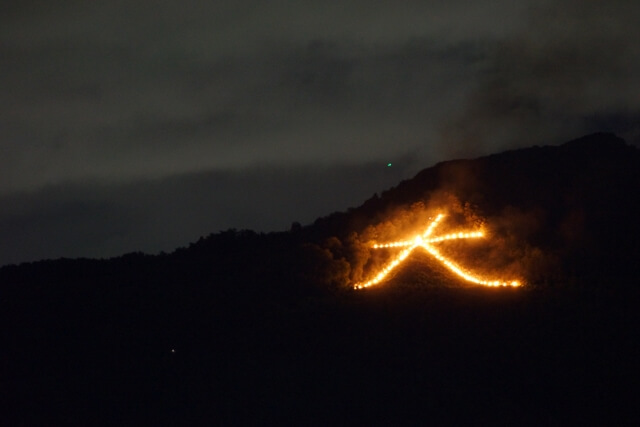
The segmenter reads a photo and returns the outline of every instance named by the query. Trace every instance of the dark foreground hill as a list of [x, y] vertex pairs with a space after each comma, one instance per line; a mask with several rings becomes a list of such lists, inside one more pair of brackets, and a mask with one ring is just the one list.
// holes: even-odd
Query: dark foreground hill
[[[313, 225], [267, 235], [231, 230], [206, 237], [186, 248], [156, 256], [133, 254], [110, 260], [56, 260], [0, 268], [2, 340], [0, 386], [3, 419], [15, 425], [160, 424], [429, 424], [490, 424], [571, 425], [578, 423], [620, 424], [637, 422], [638, 302], [640, 214], [640, 153], [611, 134], [596, 134], [556, 147], [536, 147], [475, 159], [441, 163], [350, 210], [320, 219]], [[349, 288], [375, 265], [375, 256], [366, 247], [372, 237], [384, 240], [390, 232], [445, 205], [452, 218], [469, 223], [482, 219], [496, 237], [492, 251], [480, 252], [491, 264], [507, 252], [513, 260], [500, 266], [527, 279], [526, 288], [492, 289], [466, 286], [424, 254], [416, 253], [391, 281], [363, 293]]]

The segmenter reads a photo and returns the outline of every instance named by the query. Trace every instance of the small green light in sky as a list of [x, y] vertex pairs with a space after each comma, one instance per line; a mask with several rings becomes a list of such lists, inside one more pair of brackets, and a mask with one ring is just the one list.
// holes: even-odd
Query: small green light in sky
[[392, 163], [388, 163], [387, 166], [387, 167], [391, 167], [392, 165]]

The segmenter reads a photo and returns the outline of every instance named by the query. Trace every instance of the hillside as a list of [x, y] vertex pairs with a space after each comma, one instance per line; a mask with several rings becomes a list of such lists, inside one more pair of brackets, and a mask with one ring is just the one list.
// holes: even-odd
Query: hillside
[[[640, 246], [640, 151], [611, 134], [593, 134], [556, 147], [532, 147], [470, 160], [453, 160], [436, 165], [345, 212], [332, 214], [306, 226], [294, 226], [290, 232], [265, 234], [233, 230], [212, 234], [172, 253], [153, 256], [136, 253], [108, 260], [50, 260], [0, 268], [0, 318], [3, 342], [0, 389], [4, 417], [16, 425], [157, 424], [420, 424], [431, 421], [441, 424], [521, 424], [630, 423], [636, 420], [637, 364], [638, 287]], [[370, 250], [370, 242], [400, 238], [442, 209], [448, 213], [442, 228], [485, 226], [490, 235], [479, 243], [445, 247], [475, 269], [519, 275], [527, 282], [523, 288], [489, 288], [468, 285], [423, 251], [415, 251], [388, 281], [366, 291], [352, 291], [353, 283], [371, 276], [387, 255]]]
[[535, 147], [505, 152], [477, 159], [447, 161], [422, 171], [413, 178], [368, 200], [360, 206], [345, 213], [338, 213], [319, 219], [309, 231], [312, 236], [334, 235], [345, 236], [354, 231], [361, 232], [369, 226], [386, 221], [402, 209], [408, 209], [417, 202], [446, 207], [452, 198], [456, 203], [466, 204], [489, 224], [499, 224], [501, 233], [508, 233], [516, 240], [542, 250], [548, 260], [553, 259], [562, 265], [554, 272], [532, 272], [532, 281], [547, 281], [549, 275], [561, 275], [563, 279], [590, 280], [612, 279], [640, 273], [636, 260], [640, 251], [640, 224], [637, 220], [640, 212], [640, 151], [612, 134], [594, 134], [557, 146]]

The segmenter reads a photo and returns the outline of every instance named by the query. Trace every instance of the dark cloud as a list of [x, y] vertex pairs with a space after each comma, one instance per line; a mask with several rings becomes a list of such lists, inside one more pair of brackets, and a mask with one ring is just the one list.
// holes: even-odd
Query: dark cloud
[[[253, 1], [125, 1], [95, 2], [30, 0], [2, 5], [0, 11], [0, 165], [0, 196], [32, 200], [10, 221], [19, 221], [26, 234], [38, 235], [39, 219], [55, 200], [86, 202], [94, 192], [113, 223], [101, 222], [106, 230], [117, 230], [129, 244], [114, 244], [112, 248], [167, 248], [129, 230], [130, 209], [111, 211], [128, 190], [145, 182], [180, 182], [182, 187], [151, 205], [161, 213], [182, 202], [197, 211], [197, 206], [178, 197], [197, 183], [179, 177], [219, 173], [255, 177], [256, 168], [294, 170], [312, 165], [318, 170], [357, 167], [413, 153], [412, 166], [404, 170], [404, 179], [419, 169], [450, 157], [468, 157], [518, 145], [560, 142], [589, 131], [609, 129], [637, 142], [640, 106], [638, 96], [638, 7], [630, 2], [564, 1], [560, 2], [498, 1], [489, 4], [467, 0], [390, 2], [347, 1], [332, 3], [303, 0], [272, 3]], [[189, 234], [198, 235], [226, 227], [264, 228], [261, 217], [253, 212], [243, 224], [235, 213], [216, 223], [196, 222], [202, 229], [187, 229], [182, 220], [171, 245]], [[286, 183], [284, 171], [278, 184], [292, 193], [319, 186], [328, 178], [325, 172]], [[283, 190], [263, 202], [288, 219], [296, 208]], [[337, 182], [332, 194], [347, 205], [359, 204], [361, 197]], [[68, 218], [83, 212], [89, 225], [97, 207], [81, 204], [69, 209]], [[74, 254], [112, 253], [83, 244]], [[326, 199], [314, 206], [316, 217], [334, 206]], [[80, 185], [84, 190], [48, 193], [50, 188], [69, 189]], [[228, 200], [223, 209], [234, 212], [236, 200]], [[66, 214], [52, 213], [62, 228]], [[30, 259], [28, 246], [25, 242], [24, 257]], [[141, 208], [149, 218], [151, 207]], [[113, 188], [105, 197], [102, 187]]]
[[628, 125], [640, 118], [640, 97], [628, 95], [640, 91], [637, 75], [640, 71], [640, 52], [635, 41], [640, 37], [640, 31], [636, 23], [640, 17], [640, 6], [629, 2], [566, 1], [562, 2], [542, 2], [531, 8], [526, 26], [518, 33], [496, 44], [478, 85], [469, 98], [462, 114], [442, 124], [442, 136], [450, 143], [452, 154], [487, 152], [517, 145], [522, 146], [538, 143], [556, 143], [584, 133], [598, 131], [613, 131], [619, 133], [631, 142], [637, 142], [640, 135], [640, 127]]
[[[6, 191], [89, 177], [125, 180], [151, 175], [156, 177], [201, 170], [232, 167], [241, 168], [260, 162], [283, 164], [317, 161], [325, 163], [365, 161], [420, 148], [433, 134], [433, 126], [444, 110], [454, 108], [444, 95], [461, 97], [476, 60], [465, 51], [445, 48], [426, 41], [415, 40], [396, 49], [370, 49], [313, 41], [291, 51], [275, 51], [256, 58], [236, 58], [208, 63], [209, 76], [203, 71], [165, 87], [160, 79], [132, 86], [101, 89], [102, 81], [93, 89], [69, 88], [66, 99], [51, 101], [57, 95], [37, 90], [40, 99], [6, 113], [9, 120], [2, 139], [10, 152], [15, 150], [15, 160], [6, 164], [2, 189]], [[24, 169], [35, 165], [38, 173], [26, 175]], [[434, 158], [436, 153], [431, 148], [427, 154]], [[446, 77], [447, 86], [438, 85]], [[37, 163], [46, 159], [46, 165]]]
[[90, 256], [95, 257], [108, 257], [139, 250], [151, 252], [169, 251], [197, 240], [201, 236], [228, 228], [248, 228], [260, 231], [287, 230], [295, 220], [307, 225], [320, 216], [352, 206], [354, 200], [364, 200], [380, 189], [393, 185], [417, 167], [409, 157], [395, 159], [393, 168], [381, 163], [323, 168], [312, 165], [287, 169], [262, 167], [242, 172], [208, 172], [116, 185], [106, 185], [93, 182], [55, 186], [36, 191], [0, 197], [0, 265], [46, 258]]
[[[400, 8], [391, 3], [344, 2], [334, 6], [312, 2], [287, 2], [273, 6], [258, 2], [138, 2], [85, 3], [68, 1], [54, 6], [28, 2], [3, 18], [1, 53], [6, 65], [0, 72], [2, 80], [0, 144], [7, 155], [0, 159], [3, 178], [0, 190], [5, 192], [88, 178], [125, 180], [233, 166], [239, 168], [258, 162], [363, 161], [416, 149], [433, 136], [433, 129], [443, 110], [452, 109], [464, 94], [473, 75], [476, 53], [459, 48], [471, 46], [469, 34], [474, 34], [472, 40], [494, 38], [513, 30], [515, 22], [500, 19], [472, 2], [411, 2]], [[500, 10], [515, 17], [521, 8], [504, 1]]]

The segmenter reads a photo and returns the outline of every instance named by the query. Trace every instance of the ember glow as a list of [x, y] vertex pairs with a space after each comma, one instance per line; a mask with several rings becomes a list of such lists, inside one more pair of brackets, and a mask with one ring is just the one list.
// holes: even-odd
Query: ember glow
[[443, 264], [447, 268], [466, 281], [480, 285], [493, 287], [502, 286], [508, 286], [517, 287], [521, 285], [519, 281], [515, 280], [508, 281], [502, 280], [489, 280], [480, 277], [467, 271], [450, 259], [441, 254], [432, 244], [449, 240], [477, 238], [484, 237], [483, 231], [464, 231], [433, 237], [431, 237], [435, 229], [444, 217], [444, 214], [438, 214], [436, 218], [430, 223], [423, 234], [418, 234], [413, 240], [399, 241], [382, 244], [377, 244], [373, 245], [373, 249], [404, 247], [406, 248], [390, 262], [377, 273], [373, 278], [366, 282], [357, 283], [354, 287], [356, 289], [362, 289], [370, 287], [379, 283], [394, 269], [417, 247], [421, 247]]

